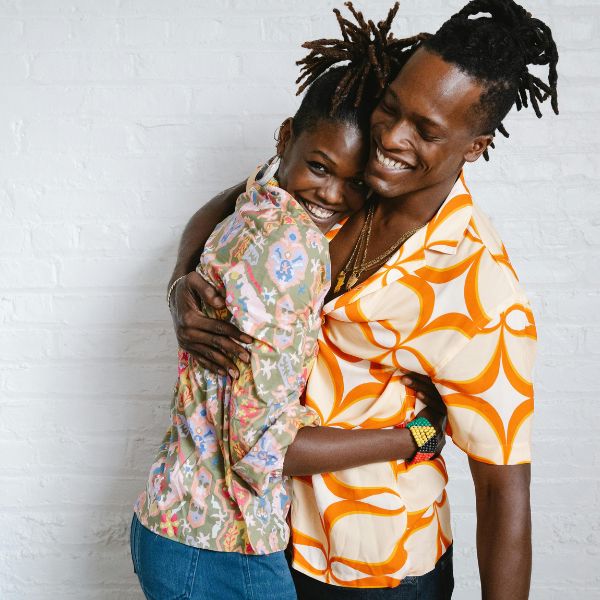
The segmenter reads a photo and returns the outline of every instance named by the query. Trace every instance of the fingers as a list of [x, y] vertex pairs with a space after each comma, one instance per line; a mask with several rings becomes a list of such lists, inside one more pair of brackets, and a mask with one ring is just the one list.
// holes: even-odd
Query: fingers
[[183, 337], [187, 343], [203, 343], [240, 357], [244, 362], [248, 362], [238, 355], [242, 353], [248, 354], [245, 349], [235, 340], [245, 343], [250, 343], [254, 340], [249, 336], [240, 332], [235, 325], [222, 320], [209, 318], [199, 313], [190, 312], [182, 316], [178, 323], [177, 332], [178, 338]]
[[245, 363], [250, 364], [250, 353], [241, 345], [227, 337], [214, 337], [206, 340], [205, 345], [212, 347], [216, 351], [234, 359], [236, 358]]
[[431, 403], [442, 402], [441, 397], [435, 386], [424, 383], [406, 376], [401, 380], [404, 385], [414, 390], [416, 397], [423, 401], [427, 400]]
[[210, 331], [217, 335], [235, 339], [248, 344], [253, 342], [252, 337], [242, 332], [233, 324], [223, 320], [207, 318], [201, 311], [202, 307], [198, 299], [217, 310], [226, 306], [224, 300], [213, 287], [196, 272], [190, 272], [185, 279], [186, 297], [179, 301], [179, 295], [177, 299], [177, 311], [180, 316], [181, 326], [192, 329], [200, 329], [204, 331]]
[[213, 373], [221, 375], [225, 375], [225, 371], [218, 365], [194, 353], [192, 353], [199, 364], [204, 368]]
[[[237, 342], [223, 335], [204, 331], [196, 328], [181, 326], [176, 329], [177, 340], [182, 348], [189, 349], [196, 347], [205, 347], [216, 354], [223, 355], [232, 359], [237, 359], [249, 365], [250, 359], [250, 353], [241, 345]], [[211, 323], [215, 321], [207, 319]], [[206, 358], [212, 360], [207, 356]]]
[[417, 373], [411, 372], [402, 376], [401, 381], [404, 385], [414, 390], [417, 398], [429, 405], [438, 409], [438, 410], [445, 406], [442, 397], [434, 384], [429, 377]]
[[239, 343], [250, 344], [254, 338], [242, 332], [233, 324], [224, 320], [207, 317], [202, 311], [203, 304], [217, 309], [225, 307], [225, 302], [216, 289], [196, 272], [191, 272], [185, 276], [175, 288], [172, 295], [174, 306], [172, 313], [177, 340], [181, 348], [192, 353], [203, 366], [212, 372], [223, 375], [227, 373], [235, 378], [240, 377], [235, 361], [239, 360], [246, 363], [250, 363], [250, 353]]
[[204, 279], [201, 275], [194, 271], [186, 275], [186, 284], [203, 302], [212, 307], [218, 309], [225, 307], [225, 301], [215, 288]]
[[212, 330], [217, 335], [238, 340], [243, 343], [249, 344], [253, 342], [253, 338], [247, 334], [242, 332], [234, 325], [226, 321], [215, 319], [211, 319]]
[[239, 377], [239, 371], [232, 357], [209, 345], [202, 343], [186, 343], [180, 342], [180, 346], [184, 349], [192, 353], [198, 360], [202, 360], [210, 371], [224, 375], [227, 373], [234, 378]]
[[430, 378], [424, 375], [414, 372], [409, 372], [403, 375], [401, 379], [403, 384], [407, 385], [416, 391], [431, 392], [435, 390], [437, 393], [437, 389], [434, 384]]
[[445, 435], [442, 434], [438, 440], [438, 444], [435, 451], [435, 457], [437, 457], [442, 451], [446, 443], [446, 440]]

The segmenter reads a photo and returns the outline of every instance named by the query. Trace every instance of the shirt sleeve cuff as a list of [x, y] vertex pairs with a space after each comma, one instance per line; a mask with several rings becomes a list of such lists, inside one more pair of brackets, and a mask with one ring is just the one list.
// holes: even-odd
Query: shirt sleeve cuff
[[298, 403], [293, 406], [288, 406], [266, 430], [244, 457], [231, 466], [233, 470], [258, 496], [264, 495], [269, 488], [283, 478], [283, 466], [286, 450], [293, 442], [298, 432], [302, 427], [319, 425], [319, 417], [313, 410]]

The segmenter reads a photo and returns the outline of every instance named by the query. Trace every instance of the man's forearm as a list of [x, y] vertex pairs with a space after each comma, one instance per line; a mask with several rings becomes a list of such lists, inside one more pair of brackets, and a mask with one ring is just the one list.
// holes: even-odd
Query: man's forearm
[[245, 189], [245, 183], [240, 183], [222, 192], [214, 197], [195, 213], [188, 222], [183, 232], [179, 246], [177, 260], [168, 286], [177, 278], [194, 270], [199, 261], [201, 253], [208, 238], [217, 224], [233, 212], [237, 198]]
[[304, 427], [298, 433], [295, 440], [287, 450], [284, 463], [284, 474], [298, 476], [336, 471], [378, 462], [392, 461], [411, 458], [416, 453], [417, 447], [408, 429], [391, 429], [373, 430], [361, 429], [349, 430], [327, 427]]
[[[477, 549], [483, 600], [526, 600], [529, 595], [532, 559], [531, 536], [531, 517], [529, 492], [530, 470], [529, 465], [504, 466], [480, 465], [472, 466], [475, 461], [471, 461], [471, 469], [474, 476], [477, 505]], [[483, 477], [475, 474], [484, 470]], [[494, 469], [499, 476], [495, 478]]]

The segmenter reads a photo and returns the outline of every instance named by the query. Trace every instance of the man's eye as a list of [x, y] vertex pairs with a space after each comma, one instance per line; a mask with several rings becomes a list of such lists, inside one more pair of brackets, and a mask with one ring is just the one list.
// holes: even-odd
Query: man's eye
[[431, 142], [439, 141], [440, 138], [436, 136], [420, 130], [418, 132], [420, 136], [424, 141]]

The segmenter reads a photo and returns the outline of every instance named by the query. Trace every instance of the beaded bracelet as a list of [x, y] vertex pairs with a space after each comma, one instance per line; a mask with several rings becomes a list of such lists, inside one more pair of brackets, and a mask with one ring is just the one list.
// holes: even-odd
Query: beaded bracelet
[[438, 433], [436, 429], [426, 417], [419, 417], [407, 423], [402, 424], [395, 426], [398, 428], [408, 428], [416, 443], [418, 448], [416, 453], [411, 460], [407, 461], [410, 465], [429, 460], [434, 456], [438, 443], [437, 437]]

